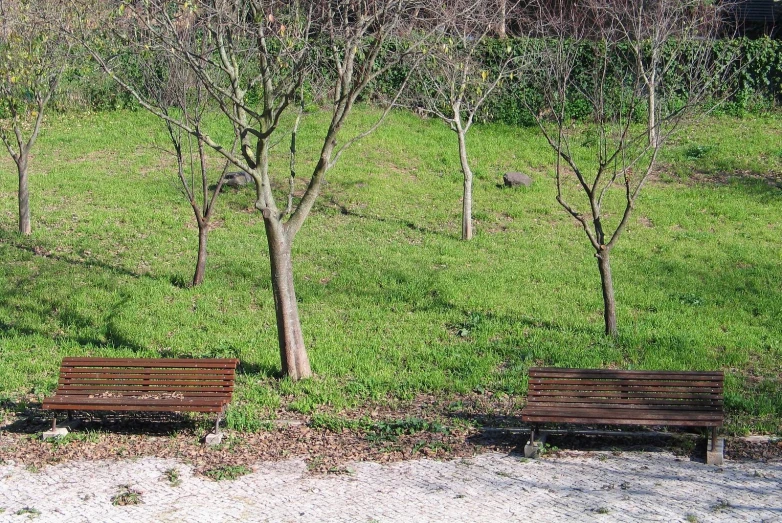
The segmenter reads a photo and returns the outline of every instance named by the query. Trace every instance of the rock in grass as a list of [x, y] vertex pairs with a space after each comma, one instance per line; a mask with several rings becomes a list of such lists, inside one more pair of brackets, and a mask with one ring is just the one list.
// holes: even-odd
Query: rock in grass
[[508, 187], [515, 187], [522, 186], [529, 187], [532, 183], [532, 178], [525, 174], [517, 172], [507, 172], [503, 177], [504, 185]]
[[224, 181], [225, 186], [237, 188], [242, 187], [251, 183], [255, 180], [246, 172], [242, 171], [237, 171], [235, 172], [229, 172], [225, 174]]

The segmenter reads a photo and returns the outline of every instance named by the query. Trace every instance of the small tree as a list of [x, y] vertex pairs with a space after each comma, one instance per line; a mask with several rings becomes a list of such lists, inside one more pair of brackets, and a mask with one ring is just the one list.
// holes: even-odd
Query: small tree
[[[207, 240], [218, 198], [221, 192], [230, 161], [226, 161], [211, 187], [212, 172], [204, 141], [201, 137], [206, 133], [204, 129], [204, 118], [208, 113], [209, 98], [203, 86], [190, 68], [180, 61], [171, 59], [169, 54], [159, 52], [159, 48], [144, 49], [140, 60], [135, 62], [138, 69], [142, 92], [147, 93], [149, 99], [164, 117], [163, 121], [177, 162], [177, 175], [184, 195], [192, 209], [198, 230], [198, 246], [195, 270], [192, 280], [193, 287], [204, 282], [207, 257]], [[194, 56], [203, 56], [207, 42], [201, 38], [193, 26], [181, 24], [179, 28], [179, 40], [184, 49]], [[194, 135], [187, 133], [173, 121], [180, 121], [196, 131]], [[231, 154], [236, 154], [236, 138], [231, 148]]]
[[45, 0], [0, 0], [0, 85], [0, 138], [16, 165], [18, 176], [19, 233], [26, 235], [31, 234], [31, 223], [28, 170], [30, 153], [38, 138], [47, 105], [56, 91], [59, 81], [70, 62], [71, 47], [60, 35], [56, 23], [66, 21], [66, 12], [58, 3]]
[[[196, 139], [254, 178], [256, 191], [255, 206], [263, 216], [268, 245], [280, 351], [283, 373], [296, 380], [312, 375], [305, 345], [294, 287], [292, 245], [318, 197], [325, 176], [348, 147], [378, 127], [388, 110], [369, 128], [341, 142], [341, 133], [356, 103], [369, 84], [401, 60], [415, 45], [404, 51], [400, 41], [390, 45], [398, 31], [416, 26], [408, 18], [417, 5], [401, 0], [348, 0], [337, 2], [318, 0], [207, 0], [178, 3], [165, 0], [149, 0], [142, 3], [114, 3], [110, 23], [120, 30], [130, 54], [153, 50], [188, 68], [232, 132], [232, 138], [226, 139], [165, 110], [115, 64], [121, 62], [90, 47], [91, 52], [101, 66], [147, 110]], [[293, 168], [285, 176], [288, 184], [274, 184], [269, 151], [287, 129], [284, 116], [298, 104], [302, 87], [320, 85], [323, 80], [327, 86], [332, 118], [323, 136], [316, 164], [300, 198], [294, 192], [296, 172]], [[183, 32], [188, 27], [204, 45], [195, 50], [183, 41]], [[236, 140], [238, 152], [227, 144]], [[416, 31], [408, 31], [409, 38], [415, 38]]]
[[441, 24], [441, 29], [431, 34], [422, 51], [425, 57], [424, 65], [417, 69], [413, 90], [409, 95], [410, 101], [420, 111], [436, 116], [446, 123], [457, 136], [458, 150], [463, 179], [462, 216], [462, 240], [470, 240], [473, 236], [472, 211], [473, 172], [470, 167], [466, 136], [484, 103], [502, 82], [511, 77], [517, 61], [514, 57], [510, 44], [495, 47], [494, 51], [501, 49], [499, 59], [494, 63], [489, 63], [488, 56], [492, 52], [487, 37], [502, 24], [504, 28], [504, 11], [498, 10], [496, 4], [479, 0], [455, 0], [445, 3], [433, 2], [431, 9]]
[[[718, 65], [712, 50], [720, 18], [718, 8], [704, 0], [610, 0], [578, 0], [574, 2], [557, 1], [540, 4], [538, 34], [545, 39], [531, 75], [542, 98], [542, 107], [529, 107], [556, 156], [557, 201], [582, 227], [595, 251], [600, 275], [604, 305], [605, 334], [617, 336], [616, 306], [610, 260], [612, 251], [627, 226], [640, 193], [656, 166], [661, 147], [689, 118], [703, 108], [703, 104], [717, 89], [731, 62], [722, 57]], [[589, 114], [582, 122], [575, 121], [572, 116], [576, 106]], [[590, 73], [585, 76], [576, 75], [577, 65]]]

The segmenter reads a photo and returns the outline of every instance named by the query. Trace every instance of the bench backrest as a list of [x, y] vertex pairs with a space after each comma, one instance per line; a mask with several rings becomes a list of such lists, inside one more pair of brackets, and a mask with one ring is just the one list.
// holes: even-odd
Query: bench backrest
[[235, 370], [239, 362], [239, 359], [148, 359], [126, 358], [92, 358], [70, 357], [63, 359], [57, 390], [58, 394], [93, 396], [108, 395], [132, 396], [147, 395], [153, 396], [199, 397], [230, 400], [234, 386]]
[[621, 408], [648, 407], [663, 410], [675, 410], [710, 413], [722, 413], [724, 372], [649, 371], [592, 369], [531, 368], [529, 374], [528, 406], [572, 409], [607, 408], [614, 406]]

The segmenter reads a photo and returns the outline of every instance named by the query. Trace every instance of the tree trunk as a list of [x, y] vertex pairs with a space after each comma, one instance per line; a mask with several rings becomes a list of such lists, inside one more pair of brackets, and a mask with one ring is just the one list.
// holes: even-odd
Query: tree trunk
[[604, 304], [605, 335], [618, 336], [615, 305], [615, 300], [610, 263], [609, 252], [604, 250], [596, 254], [601, 280]]
[[498, 36], [501, 40], [507, 38], [506, 27], [506, 22], [507, 0], [500, 0], [500, 21], [498, 25]]
[[206, 220], [198, 220], [199, 234], [199, 239], [197, 260], [195, 272], [192, 283], [193, 287], [199, 285], [204, 282], [207, 254], [207, 237], [209, 226], [209, 222]]
[[649, 92], [648, 97], [648, 134], [649, 142], [652, 147], [657, 147], [658, 135], [656, 125], [656, 84], [655, 71], [651, 71], [651, 80], [648, 85]]
[[27, 166], [27, 156], [23, 151], [19, 157], [17, 164], [19, 185], [18, 190], [19, 224], [19, 230], [20, 234], [27, 235], [31, 235], [31, 221], [29, 203], [28, 169]]
[[472, 216], [472, 192], [473, 174], [468, 164], [466, 144], [466, 137], [464, 131], [458, 129], [457, 133], [459, 146], [459, 155], [464, 179], [463, 192], [462, 236], [462, 240], [469, 240], [473, 237]]
[[272, 287], [274, 297], [278, 337], [282, 366], [282, 372], [294, 380], [307, 378], [312, 375], [309, 361], [304, 342], [294, 287], [291, 248], [291, 243], [277, 218], [265, 211], [264, 219], [270, 256]]

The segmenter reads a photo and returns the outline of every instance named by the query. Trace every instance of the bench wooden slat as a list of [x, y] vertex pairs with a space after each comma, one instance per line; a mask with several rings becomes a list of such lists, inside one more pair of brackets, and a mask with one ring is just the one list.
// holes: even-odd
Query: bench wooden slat
[[95, 375], [102, 374], [116, 375], [127, 374], [135, 374], [156, 375], [158, 374], [176, 376], [180, 375], [195, 376], [234, 376], [236, 372], [232, 369], [218, 369], [210, 368], [200, 369], [192, 368], [188, 369], [172, 368], [140, 368], [136, 367], [132, 368], [122, 367], [72, 367], [61, 371], [60, 376], [67, 377], [74, 377]]
[[63, 385], [56, 390], [59, 395], [61, 393], [66, 394], [72, 391], [83, 391], [88, 390], [104, 392], [108, 390], [124, 391], [135, 390], [141, 392], [153, 390], [174, 392], [178, 391], [209, 392], [222, 392], [228, 394], [233, 392], [233, 387], [204, 387], [200, 386], [194, 387], [180, 387], [166, 386], [162, 385], [158, 387], [151, 386], [147, 387], [140, 385], [124, 385], [104, 386], [104, 387], [89, 385]]
[[533, 403], [527, 403], [528, 409], [541, 409], [546, 408], [559, 410], [564, 408], [567, 409], [585, 409], [589, 408], [600, 409], [656, 409], [691, 411], [712, 411], [717, 412], [722, 411], [722, 405], [703, 404], [699, 405], [690, 404], [660, 403], [651, 404], [647, 403], [619, 403], [615, 402], [607, 403], [603, 403], [595, 401], [584, 400], [577, 402], [559, 402], [537, 401]]
[[523, 417], [525, 422], [536, 423], [565, 423], [580, 424], [603, 425], [624, 425], [647, 426], [669, 426], [692, 427], [719, 427], [723, 425], [723, 419], [707, 420], [688, 420], [684, 419], [673, 422], [670, 420], [655, 420], [628, 418], [606, 420], [594, 419], [586, 420], [580, 417], [559, 417], [555, 418], [543, 416], [536, 416], [531, 415]]
[[169, 367], [174, 368], [218, 368], [225, 369], [234, 368], [239, 364], [239, 359], [184, 359], [170, 358], [148, 359], [124, 358], [100, 358], [78, 357], [63, 358], [62, 367], [140, 367], [165, 368]]
[[[607, 392], [620, 392], [633, 393], [637, 395], [648, 393], [649, 394], [674, 393], [697, 394], [712, 395], [717, 394], [721, 394], [722, 389], [717, 387], [711, 388], [664, 387], [646, 387], [630, 385], [626, 386], [610, 384], [608, 385], [597, 385], [589, 386], [589, 391], [594, 393]], [[567, 386], [559, 387], [552, 386], [548, 387], [529, 387], [530, 394], [545, 394], [549, 392], [567, 392], [580, 393], [584, 391], [586, 386]]]
[[700, 399], [705, 398], [722, 399], [722, 394], [716, 393], [697, 393], [661, 392], [656, 394], [652, 393], [635, 393], [629, 392], [627, 393], [615, 391], [602, 391], [591, 394], [587, 391], [533, 391], [528, 397], [557, 397], [561, 396], [568, 397], [579, 397], [632, 398], [640, 398], [649, 397], [681, 399]]
[[151, 386], [155, 385], [160, 386], [166, 385], [187, 387], [188, 386], [204, 386], [217, 387], [230, 386], [234, 380], [200, 380], [196, 381], [183, 379], [181, 380], [175, 380], [158, 378], [152, 379], [147, 378], [137, 379], [122, 379], [116, 379], [112, 380], [108, 379], [74, 380], [61, 380], [60, 382], [63, 386], [82, 385], [128, 385]]
[[618, 379], [594, 380], [563, 379], [559, 380], [535, 378], [529, 380], [530, 387], [556, 387], [566, 388], [587, 385], [591, 387], [596, 386], [626, 386], [649, 387], [674, 387], [699, 388], [721, 388], [721, 382], [715, 381], [698, 381], [676, 380], [642, 380], [632, 379], [622, 380]]
[[74, 411], [78, 410], [91, 411], [134, 411], [157, 412], [189, 412], [220, 413], [224, 411], [225, 405], [213, 406], [195, 405], [191, 406], [185, 405], [177, 405], [172, 407], [168, 407], [151, 404], [139, 405], [108, 405], [75, 403], [64, 403], [60, 404], [48, 404], [47, 410], [61, 410]]
[[548, 368], [533, 368], [529, 370], [529, 378], [568, 378], [601, 379], [605, 378], [626, 379], [669, 379], [723, 381], [724, 375], [718, 371], [711, 372], [689, 371], [646, 371], [602, 369], [573, 369], [550, 367]]
[[[140, 405], [153, 404], [163, 407], [175, 407], [179, 405], [188, 405], [192, 406], [199, 405], [217, 406], [225, 404], [226, 398], [199, 398], [189, 397], [185, 398], [157, 397], [141, 394], [135, 397], [134, 396], [112, 397], [101, 397], [79, 398], [79, 400], [85, 404], [96, 405]], [[67, 396], [56, 396], [48, 403], [52, 404], [63, 403], [75, 403], [74, 398]]]
[[74, 390], [64, 391], [54, 397], [82, 398], [97, 397], [105, 394], [110, 393], [114, 396], [120, 397], [125, 396], [134, 397], [145, 394], [171, 394], [175, 393], [180, 394], [184, 397], [226, 398], [230, 399], [231, 395], [223, 391], [216, 392], [192, 390], [183, 391], [181, 390], [156, 390], [152, 391], [139, 389], [140, 390], [127, 390], [121, 391], [109, 389], [102, 389], [98, 390]]
[[600, 419], [610, 420], [631, 417], [635, 419], [661, 420], [700, 419], [713, 419], [721, 417], [721, 415], [702, 411], [673, 411], [666, 409], [660, 410], [648, 408], [644, 409], [635, 409], [581, 408], [571, 409], [559, 408], [553, 413], [551, 409], [543, 408], [531, 408], [526, 412], [530, 416], [537, 416], [554, 418], [567, 417], [576, 417], [589, 420]]
[[724, 400], [711, 398], [685, 398], [681, 399], [661, 398], [603, 398], [588, 396], [577, 397], [567, 396], [527, 396], [527, 405], [535, 406], [543, 404], [556, 406], [560, 406], [569, 403], [591, 403], [609, 405], [676, 405], [697, 407], [698, 406], [707, 406], [722, 407]]

